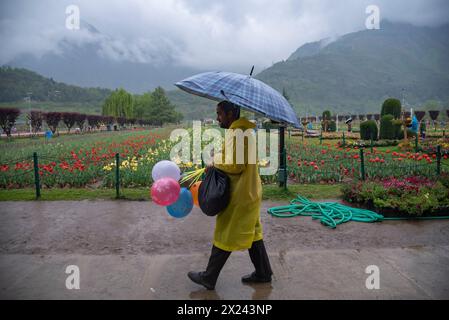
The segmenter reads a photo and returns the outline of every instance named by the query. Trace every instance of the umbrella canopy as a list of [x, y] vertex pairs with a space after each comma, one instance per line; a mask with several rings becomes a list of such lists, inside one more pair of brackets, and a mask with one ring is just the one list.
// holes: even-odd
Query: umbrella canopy
[[192, 94], [218, 101], [227, 100], [250, 111], [263, 115], [272, 120], [279, 122], [293, 125], [294, 127], [301, 128], [297, 117], [291, 106], [288, 102], [280, 93], [264, 83], [247, 75], [225, 72], [208, 72], [199, 74], [193, 76], [176, 83], [175, 85], [181, 89]]

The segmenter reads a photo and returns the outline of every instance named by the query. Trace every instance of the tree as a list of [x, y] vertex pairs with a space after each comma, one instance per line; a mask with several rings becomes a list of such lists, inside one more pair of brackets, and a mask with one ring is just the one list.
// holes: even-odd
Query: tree
[[103, 122], [108, 126], [112, 126], [114, 124], [115, 120], [116, 119], [112, 116], [103, 116]]
[[75, 117], [76, 124], [77, 124], [81, 131], [83, 131], [84, 124], [87, 117], [87, 115], [85, 114], [77, 113]]
[[132, 117], [134, 112], [133, 109], [133, 99], [132, 95], [125, 90], [121, 88], [111, 93], [111, 94], [105, 101], [102, 108], [102, 115], [112, 116], [117, 117]]
[[182, 119], [182, 115], [176, 111], [174, 105], [170, 101], [166, 95], [164, 89], [160, 87], [157, 87], [152, 94], [152, 104], [151, 102], [152, 107], [150, 113], [150, 120], [153, 120], [153, 124], [160, 125], [167, 123], [171, 123], [178, 122]]
[[44, 116], [42, 112], [40, 111], [38, 111], [32, 110], [28, 116], [28, 120], [30, 121], [32, 129], [33, 135], [37, 135], [36, 134], [42, 127]]
[[150, 119], [152, 115], [152, 96], [151, 92], [147, 92], [142, 95], [134, 97], [134, 117], [138, 119]]
[[61, 112], [49, 112], [44, 114], [44, 118], [48, 126], [51, 130], [53, 134], [55, 134], [60, 121], [62, 116]]
[[90, 127], [99, 129], [102, 120], [102, 116], [96, 115], [87, 115], [87, 120]]
[[117, 123], [121, 126], [119, 127], [124, 127], [124, 126], [126, 122], [126, 118], [124, 117], [118, 117], [117, 119]]
[[73, 112], [63, 112], [62, 115], [62, 119], [67, 128], [69, 133], [70, 133], [71, 128], [72, 128], [76, 121], [77, 113]]
[[17, 119], [20, 114], [20, 110], [16, 108], [0, 108], [0, 125], [2, 129], [6, 134], [8, 138], [11, 136], [11, 131]]

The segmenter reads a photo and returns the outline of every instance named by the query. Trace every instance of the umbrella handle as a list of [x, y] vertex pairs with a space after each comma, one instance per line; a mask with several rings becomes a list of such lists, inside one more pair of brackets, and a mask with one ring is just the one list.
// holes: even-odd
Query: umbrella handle
[[250, 72], [250, 76], [252, 76], [254, 70], [254, 66], [253, 64], [251, 71]]

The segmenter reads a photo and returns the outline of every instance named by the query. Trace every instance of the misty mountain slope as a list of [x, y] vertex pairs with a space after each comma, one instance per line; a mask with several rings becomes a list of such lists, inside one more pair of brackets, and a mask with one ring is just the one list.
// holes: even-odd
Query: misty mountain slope
[[[144, 52], [148, 55], [144, 57], [140, 56], [144, 50], [140, 48], [128, 48], [122, 43], [122, 39], [118, 39], [101, 33], [93, 26], [84, 22], [81, 26], [81, 30], [90, 40], [81, 44], [77, 41], [65, 39], [58, 42], [59, 53], [47, 53], [40, 57], [30, 54], [23, 54], [10, 61], [6, 65], [18, 68], [24, 68], [35, 71], [44, 76], [53, 78], [58, 81], [85, 87], [102, 87], [112, 89], [122, 87], [134, 93], [141, 93], [151, 90], [159, 86], [169, 89], [174, 89], [173, 83], [201, 71], [191, 68], [174, 65], [170, 50], [161, 43], [155, 52]], [[131, 57], [121, 58], [125, 55], [135, 55]]]
[[320, 111], [326, 109], [344, 112], [351, 111], [371, 112], [378, 111], [383, 100], [391, 96], [402, 98], [402, 89], [404, 89], [405, 100], [410, 104], [418, 104], [431, 99], [449, 101], [449, 25], [438, 28], [416, 27], [411, 25], [382, 22], [380, 30], [365, 30], [345, 35], [326, 45], [319, 42], [304, 45], [291, 55], [286, 61], [278, 63], [258, 74], [257, 78], [276, 88], [280, 91], [285, 88], [294, 106], [299, 110]]
[[54, 81], [52, 78], [46, 78], [32, 71], [24, 69], [19, 69], [7, 67], [0, 67], [0, 102], [14, 102], [21, 101], [30, 94], [32, 100], [38, 102], [72, 102], [100, 104], [111, 94], [111, 90], [100, 88], [84, 88]]
[[[292, 53], [286, 61], [279, 62], [255, 76], [280, 91], [285, 88], [292, 104], [299, 113], [317, 113], [327, 109], [335, 113], [378, 113], [383, 101], [389, 97], [405, 98], [407, 104], [416, 108], [428, 100], [439, 100], [444, 103], [449, 102], [449, 25], [436, 28], [420, 27], [404, 24], [382, 22], [380, 30], [365, 30], [345, 35], [335, 39], [325, 39], [317, 42], [305, 44]], [[74, 43], [63, 41], [60, 45], [62, 55], [52, 54], [46, 55], [39, 59], [32, 56], [17, 58], [16, 63], [53, 79], [42, 79], [31, 76], [34, 80], [30, 82], [30, 75], [25, 73], [17, 78], [5, 78], [2, 74], [1, 91], [2, 101], [12, 101], [23, 98], [32, 86], [37, 86], [34, 92], [42, 92], [43, 97], [32, 99], [44, 100], [48, 91], [57, 90], [56, 80], [72, 84], [77, 82], [82, 86], [100, 86], [113, 89], [122, 87], [134, 93], [146, 92], [159, 85], [173, 88], [173, 83], [201, 71], [181, 68], [171, 65], [170, 57], [161, 57], [158, 66], [134, 62], [113, 61], [102, 57], [99, 53], [109, 38], [98, 34], [94, 27], [88, 29], [90, 33], [97, 36], [96, 40], [80, 47]], [[184, 115], [186, 119], [215, 118], [214, 102], [203, 98], [197, 97], [175, 89], [166, 92], [170, 99]], [[73, 100], [77, 93], [80, 97], [78, 101], [95, 101], [96, 106], [110, 91], [92, 90], [87, 96], [82, 88], [65, 88], [64, 92], [70, 91], [68, 102]], [[44, 83], [40, 89], [38, 82]]]

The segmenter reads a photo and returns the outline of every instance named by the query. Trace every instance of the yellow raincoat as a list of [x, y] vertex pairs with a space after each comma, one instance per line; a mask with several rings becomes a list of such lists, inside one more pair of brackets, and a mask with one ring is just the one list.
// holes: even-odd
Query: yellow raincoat
[[[230, 180], [231, 195], [230, 202], [226, 209], [217, 215], [214, 236], [214, 245], [219, 248], [226, 251], [234, 251], [247, 249], [251, 247], [252, 242], [263, 239], [262, 226], [260, 220], [260, 211], [262, 195], [262, 187], [258, 169], [257, 160], [255, 164], [248, 164], [248, 145], [246, 137], [245, 140], [244, 164], [236, 164], [236, 138], [233, 143], [234, 159], [233, 164], [225, 164], [224, 157], [227, 147], [230, 148], [229, 142], [225, 144], [222, 164], [214, 164], [215, 167], [223, 171], [229, 176]], [[242, 117], [232, 123], [229, 129], [240, 129], [244, 131], [248, 129], [252, 129], [256, 126], [247, 119]]]

